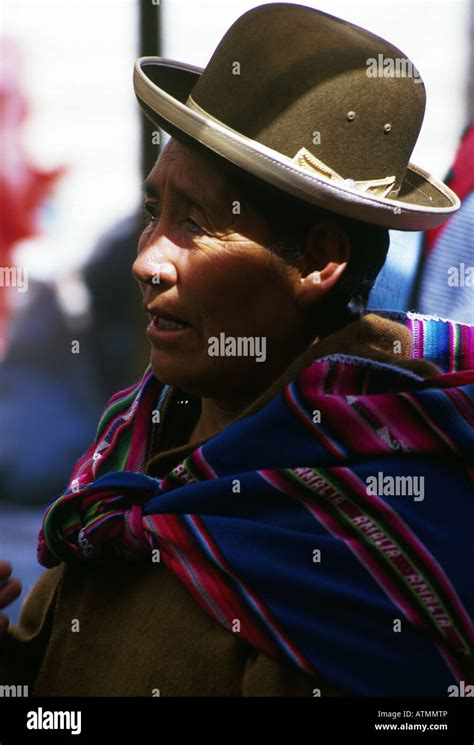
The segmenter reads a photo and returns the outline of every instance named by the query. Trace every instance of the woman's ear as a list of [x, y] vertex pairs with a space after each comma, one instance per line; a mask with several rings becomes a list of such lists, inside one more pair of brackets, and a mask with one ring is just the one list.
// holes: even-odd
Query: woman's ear
[[324, 221], [313, 225], [310, 229], [305, 240], [305, 252], [302, 273], [298, 290], [298, 297], [300, 304], [305, 306], [314, 304], [331, 290], [343, 274], [349, 260], [351, 247], [348, 235], [344, 227], [335, 222]]

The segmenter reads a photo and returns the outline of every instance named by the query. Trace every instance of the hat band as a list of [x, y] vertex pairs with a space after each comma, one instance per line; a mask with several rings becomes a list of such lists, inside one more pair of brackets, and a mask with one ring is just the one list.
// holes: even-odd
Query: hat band
[[292, 159], [292, 162], [304, 169], [317, 174], [330, 180], [344, 184], [363, 193], [379, 197], [386, 197], [391, 193], [395, 194], [394, 184], [396, 180], [396, 176], [389, 176], [381, 179], [363, 180], [355, 180], [348, 178], [344, 178], [320, 159], [315, 156], [303, 146]]

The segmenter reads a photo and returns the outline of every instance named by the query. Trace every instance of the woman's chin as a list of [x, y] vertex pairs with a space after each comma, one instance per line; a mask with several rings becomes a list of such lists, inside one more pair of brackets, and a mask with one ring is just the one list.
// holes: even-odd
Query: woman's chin
[[151, 353], [150, 358], [151, 368], [156, 379], [163, 384], [177, 385], [177, 378], [179, 378], [179, 370], [182, 365], [176, 359], [172, 359], [172, 355], [164, 352], [153, 347]]
[[191, 359], [187, 359], [169, 354], [153, 347], [150, 357], [151, 368], [154, 376], [161, 384], [173, 386], [191, 395], [202, 397], [224, 397], [228, 396], [229, 386], [225, 384], [221, 369], [216, 371], [211, 363], [206, 367], [205, 361], [203, 367], [198, 366], [198, 357], [194, 355]]
[[[153, 347], [151, 352], [150, 359], [151, 367], [155, 378], [161, 383], [165, 385], [172, 385], [188, 392], [189, 388], [196, 390], [200, 390], [199, 382], [201, 378], [198, 372], [196, 362], [196, 356], [190, 356], [164, 350]], [[193, 391], [189, 389], [189, 394]]]

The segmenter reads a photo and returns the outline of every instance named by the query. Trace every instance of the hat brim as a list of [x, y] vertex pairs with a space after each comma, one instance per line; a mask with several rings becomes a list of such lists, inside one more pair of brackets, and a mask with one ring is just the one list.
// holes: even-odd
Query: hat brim
[[439, 226], [460, 208], [460, 201], [456, 194], [443, 183], [413, 163], [409, 163], [401, 188], [396, 198], [367, 195], [343, 183], [335, 183], [301, 168], [285, 155], [241, 134], [213, 117], [188, 99], [203, 69], [161, 57], [142, 57], [136, 61], [134, 69], [134, 89], [140, 104], [147, 116], [162, 129], [171, 133], [178, 130], [249, 173], [296, 197], [330, 211], [361, 221], [398, 230], [423, 230]]

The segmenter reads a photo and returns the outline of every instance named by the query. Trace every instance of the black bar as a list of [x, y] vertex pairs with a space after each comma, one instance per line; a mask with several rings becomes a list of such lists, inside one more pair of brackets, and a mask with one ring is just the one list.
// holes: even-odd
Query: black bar
[[[44, 742], [93, 743], [126, 743], [163, 742], [164, 737], [182, 741], [188, 733], [193, 743], [202, 737], [213, 742], [240, 739], [246, 743], [256, 739], [259, 729], [263, 728], [265, 744], [270, 742], [273, 734], [290, 745], [301, 743], [324, 745], [328, 743], [365, 743], [403, 742], [472, 745], [474, 732], [474, 705], [470, 698], [280, 698], [62, 698], [17, 698], [0, 698], [0, 745], [13, 745]], [[81, 712], [80, 733], [76, 713], [68, 721], [65, 714], [61, 724], [75, 726], [77, 734], [73, 735], [70, 730], [28, 729], [26, 723], [46, 725], [54, 722], [54, 712], [74, 713]], [[384, 725], [384, 729], [376, 729], [375, 725]], [[418, 728], [426, 724], [425, 732]]]

